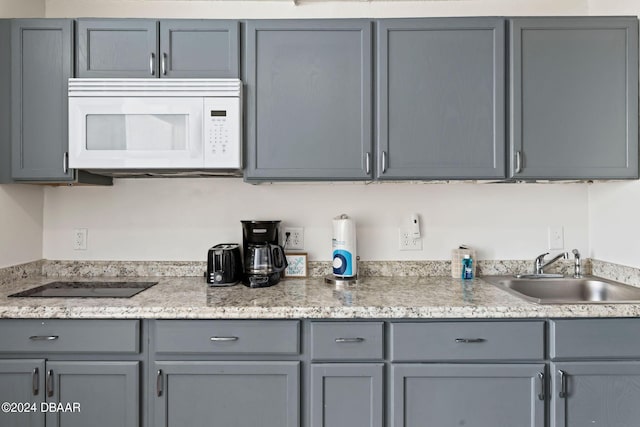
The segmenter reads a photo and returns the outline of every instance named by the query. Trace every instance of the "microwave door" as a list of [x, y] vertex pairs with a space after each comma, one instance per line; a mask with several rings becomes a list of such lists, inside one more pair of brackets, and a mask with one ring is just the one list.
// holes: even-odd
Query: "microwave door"
[[190, 169], [203, 167], [202, 121], [203, 98], [123, 97], [78, 97], [69, 99], [70, 167], [85, 169]]

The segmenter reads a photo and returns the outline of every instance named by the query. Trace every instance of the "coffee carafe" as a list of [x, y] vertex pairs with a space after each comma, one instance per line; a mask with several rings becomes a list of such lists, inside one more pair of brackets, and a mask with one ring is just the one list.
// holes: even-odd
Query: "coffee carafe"
[[278, 283], [284, 270], [288, 266], [283, 248], [278, 243], [278, 225], [281, 221], [241, 221], [243, 228], [243, 240], [244, 266], [243, 283], [246, 286], [255, 288], [272, 286]]

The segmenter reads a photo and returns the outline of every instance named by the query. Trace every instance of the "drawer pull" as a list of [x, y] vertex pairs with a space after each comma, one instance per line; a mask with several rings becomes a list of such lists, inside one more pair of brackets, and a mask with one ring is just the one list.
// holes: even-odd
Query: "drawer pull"
[[163, 393], [163, 374], [162, 370], [158, 370], [157, 373], [156, 385], [157, 391], [157, 397], [161, 397]]
[[210, 340], [213, 342], [227, 342], [238, 341], [239, 338], [235, 336], [222, 337], [215, 336], [210, 338]]
[[47, 397], [53, 397], [54, 393], [54, 386], [53, 371], [48, 369], [47, 373], [46, 384], [47, 393]]
[[58, 336], [50, 335], [52, 336], [30, 336], [29, 339], [33, 341], [53, 341], [58, 339], [60, 337]]
[[560, 388], [559, 397], [562, 398], [566, 398], [568, 397], [567, 388], [567, 375], [564, 371], [560, 370], [558, 371], [560, 378]]
[[337, 343], [351, 343], [364, 342], [365, 340], [365, 338], [359, 337], [354, 337], [352, 338], [336, 338], [335, 341]]
[[456, 338], [455, 341], [457, 343], [481, 343], [486, 341], [485, 339], [481, 338]]
[[36, 397], [39, 393], [39, 367], [38, 369], [37, 367], [33, 369], [32, 374], [32, 394]]

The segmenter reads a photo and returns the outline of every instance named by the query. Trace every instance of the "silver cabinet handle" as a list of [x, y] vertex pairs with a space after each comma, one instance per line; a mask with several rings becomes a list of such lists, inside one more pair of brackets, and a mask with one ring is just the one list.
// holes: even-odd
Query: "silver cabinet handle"
[[370, 164], [371, 156], [370, 152], [367, 152], [365, 158], [365, 166], [366, 174], [370, 174], [371, 165]]
[[163, 374], [162, 370], [158, 370], [157, 373], [156, 388], [157, 386], [157, 396], [160, 397], [162, 396], [163, 392]]
[[214, 336], [209, 339], [213, 342], [226, 342], [237, 341], [239, 338], [235, 336], [222, 337], [216, 336]]
[[365, 340], [365, 338], [359, 337], [353, 337], [351, 338], [335, 338], [335, 342], [338, 343], [351, 343], [364, 342]]
[[522, 152], [520, 151], [516, 151], [515, 156], [515, 174], [521, 173], [522, 169]]
[[47, 374], [46, 383], [47, 397], [52, 397], [54, 394], [54, 386], [53, 371], [48, 369]]
[[38, 369], [37, 367], [33, 369], [32, 374], [32, 394], [36, 397], [39, 393], [39, 367]]
[[387, 166], [387, 153], [388, 152], [384, 151], [382, 153], [382, 172], [383, 174], [386, 172]]
[[53, 341], [58, 339], [60, 337], [58, 336], [53, 335], [49, 336], [30, 336], [29, 339], [33, 341]]
[[455, 341], [457, 343], [481, 343], [486, 341], [485, 339], [481, 338], [456, 338]]
[[545, 382], [545, 377], [544, 373], [540, 372], [537, 375], [538, 378], [540, 383], [540, 392], [538, 395], [538, 399], [542, 401], [546, 400], [545, 399], [545, 387], [546, 389]]
[[155, 76], [155, 53], [152, 52], [150, 55], [149, 66], [150, 74], [153, 76]]
[[167, 73], [167, 55], [166, 53], [162, 53], [161, 62], [161, 73], [162, 75], [166, 75]]
[[63, 173], [66, 174], [68, 173], [68, 165], [69, 153], [67, 152], [66, 151], [63, 155]]
[[567, 375], [564, 371], [560, 370], [558, 371], [560, 378], [560, 388], [559, 397], [562, 398], [566, 398], [568, 397], [567, 388]]

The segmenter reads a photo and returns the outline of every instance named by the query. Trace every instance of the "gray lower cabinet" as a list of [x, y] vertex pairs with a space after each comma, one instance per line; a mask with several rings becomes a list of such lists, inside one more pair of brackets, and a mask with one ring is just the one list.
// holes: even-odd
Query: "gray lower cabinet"
[[383, 179], [499, 179], [505, 177], [505, 20], [501, 18], [434, 18], [430, 19], [390, 19], [377, 21], [377, 159], [376, 178]]
[[372, 23], [368, 20], [347, 19], [343, 20], [248, 21], [246, 25], [244, 82], [246, 91], [246, 114], [247, 122], [245, 179], [249, 181], [294, 180], [366, 180], [372, 178], [373, 159], [372, 150]]
[[311, 364], [311, 427], [383, 427], [383, 422], [383, 381], [384, 363], [364, 364], [360, 363], [346, 364], [332, 363], [334, 364]]
[[638, 178], [638, 20], [634, 17], [568, 17], [564, 18], [519, 18], [511, 20], [510, 87], [511, 177], [518, 179], [541, 179]]
[[[139, 362], [133, 361], [122, 362], [102, 361], [47, 361], [43, 359], [21, 359], [19, 360], [0, 360], [0, 402], [17, 403], [16, 413], [0, 413], [0, 424], [4, 427], [84, 427], [88, 426], [103, 427], [140, 427], [140, 417]], [[29, 410], [25, 412], [25, 404], [29, 405]]]
[[592, 426], [623, 427], [638, 426], [640, 417], [640, 361], [630, 362], [570, 362], [552, 363], [551, 368], [553, 379], [551, 406], [551, 427], [577, 427]]
[[500, 426], [537, 427], [545, 427], [545, 406], [544, 383], [538, 375], [545, 372], [545, 364], [493, 364], [489, 365], [421, 364], [392, 364], [392, 394], [392, 427], [453, 426], [492, 427]]
[[74, 171], [67, 167], [68, 137], [68, 117], [67, 104], [68, 78], [73, 77], [73, 21], [69, 19], [18, 19], [12, 21], [12, 52], [11, 56], [12, 70], [12, 105], [11, 109], [12, 121], [11, 130], [12, 178], [16, 180], [70, 181], [74, 180]]
[[300, 361], [286, 362], [256, 361], [237, 362], [216, 361], [164, 361], [155, 363], [156, 377], [151, 425], [158, 427], [208, 427], [212, 425], [231, 426], [297, 427], [300, 423], [300, 400], [299, 395]]
[[[45, 400], [45, 361], [41, 359], [17, 359], [15, 360], [0, 360], [0, 403], [9, 402], [12, 406], [8, 407], [9, 411], [1, 410], [0, 415], [0, 425], [4, 427], [44, 427], [45, 413], [40, 411], [40, 406]], [[31, 406], [28, 413], [24, 411], [24, 403], [35, 404], [35, 411]]]
[[106, 361], [48, 361], [46, 366], [47, 384], [47, 401], [55, 404], [69, 405], [78, 404], [79, 410], [70, 412], [62, 411], [47, 412], [46, 427], [115, 427], [139, 427], [140, 421], [139, 361], [116, 362]]
[[239, 22], [234, 20], [163, 20], [159, 21], [151, 19], [78, 19], [77, 77], [114, 78], [145, 78], [156, 77], [179, 78], [239, 78]]

